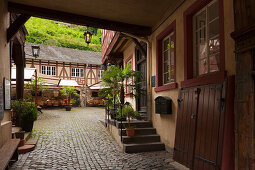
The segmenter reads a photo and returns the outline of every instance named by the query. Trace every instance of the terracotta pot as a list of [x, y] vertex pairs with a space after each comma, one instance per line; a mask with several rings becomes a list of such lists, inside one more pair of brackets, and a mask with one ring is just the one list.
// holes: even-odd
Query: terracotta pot
[[135, 132], [135, 129], [133, 128], [126, 128], [126, 135], [130, 137], [134, 136]]

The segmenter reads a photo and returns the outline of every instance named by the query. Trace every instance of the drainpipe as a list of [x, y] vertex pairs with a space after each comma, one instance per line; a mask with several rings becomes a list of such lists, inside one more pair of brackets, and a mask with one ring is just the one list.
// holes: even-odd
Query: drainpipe
[[148, 39], [139, 37], [128, 33], [120, 32], [123, 34], [129, 37], [131, 37], [137, 39], [138, 41], [142, 41], [146, 43], [147, 45], [147, 110], [148, 120], [151, 121], [152, 107], [152, 93], [151, 80], [152, 70], [151, 72], [152, 64], [152, 44], [151, 39], [149, 36]]

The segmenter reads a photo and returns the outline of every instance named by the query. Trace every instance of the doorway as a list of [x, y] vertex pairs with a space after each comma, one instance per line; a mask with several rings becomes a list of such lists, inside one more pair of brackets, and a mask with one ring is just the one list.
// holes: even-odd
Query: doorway
[[[136, 101], [136, 103], [137, 109], [141, 116], [141, 119], [144, 120], [148, 120], [147, 107], [147, 62], [146, 60], [147, 56], [142, 53], [139, 49], [140, 48], [136, 47], [135, 50], [136, 69], [136, 70], [140, 72], [140, 76], [139, 78], [140, 84], [139, 82], [139, 87], [141, 91], [141, 92], [138, 97]], [[147, 49], [147, 47], [146, 43], [141, 43], [143, 49]]]

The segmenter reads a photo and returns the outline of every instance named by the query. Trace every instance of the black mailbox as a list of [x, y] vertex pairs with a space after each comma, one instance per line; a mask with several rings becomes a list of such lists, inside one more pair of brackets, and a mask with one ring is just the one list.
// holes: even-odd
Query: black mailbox
[[160, 97], [155, 98], [155, 103], [156, 113], [161, 114], [172, 114], [172, 102], [171, 98], [163, 96], [158, 96]]

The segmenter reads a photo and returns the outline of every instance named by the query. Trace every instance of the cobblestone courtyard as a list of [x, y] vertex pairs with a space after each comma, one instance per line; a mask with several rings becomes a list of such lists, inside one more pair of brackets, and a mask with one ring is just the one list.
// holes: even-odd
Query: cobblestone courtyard
[[89, 169], [165, 169], [174, 169], [169, 163], [172, 161], [171, 154], [165, 151], [133, 154], [129, 154], [123, 153], [121, 149], [99, 120], [104, 120], [104, 109], [98, 108], [74, 108], [70, 113], [62, 109], [56, 110], [43, 110], [43, 112], [35, 123], [34, 126], [33, 136], [38, 137], [39, 138], [36, 149], [29, 153], [19, 156], [19, 160], [11, 166], [11, 169]]

